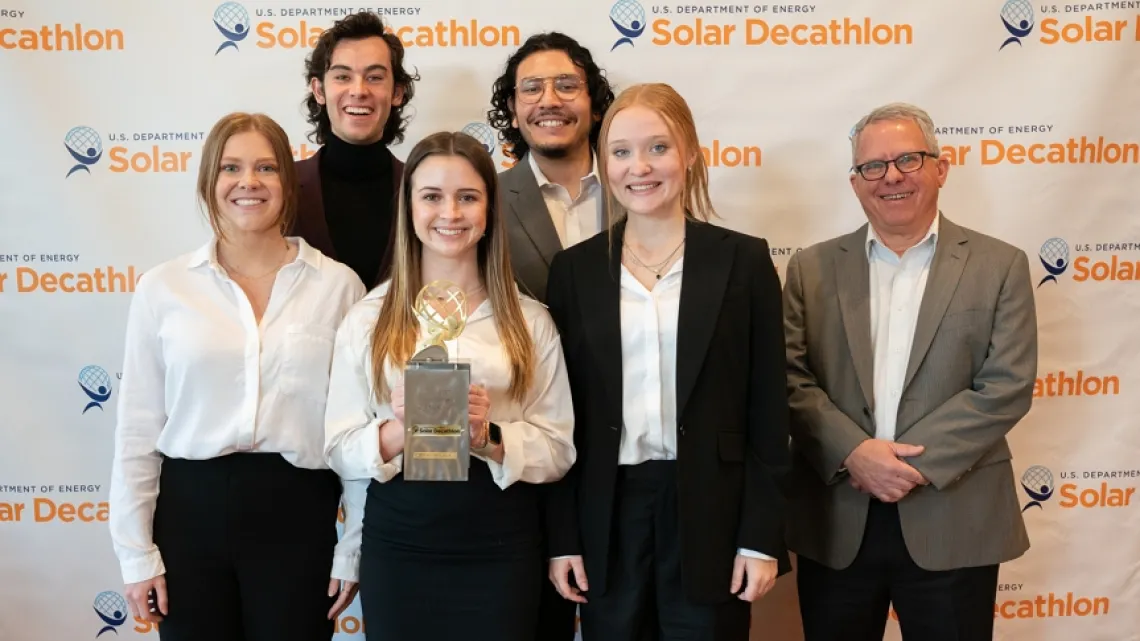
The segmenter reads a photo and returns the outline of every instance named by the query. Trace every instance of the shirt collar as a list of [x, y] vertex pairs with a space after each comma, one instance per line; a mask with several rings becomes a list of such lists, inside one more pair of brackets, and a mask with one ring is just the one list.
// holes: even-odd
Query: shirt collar
[[[188, 256], [187, 268], [193, 270], [206, 265], [221, 273], [221, 267], [217, 257], [217, 246], [218, 240], [216, 236]], [[288, 240], [298, 246], [298, 254], [293, 262], [301, 262], [316, 270], [320, 269], [323, 254], [311, 246], [302, 237], [288, 237]]]
[[[875, 245], [886, 247], [885, 245], [872, 225], [868, 224], [867, 234], [865, 240], [865, 248], [868, 258], [871, 257]], [[926, 234], [915, 246], [916, 247], [928, 242], [936, 243], [939, 229], [939, 223], [942, 213], [938, 212]]]
[[[535, 153], [527, 153], [527, 160], [534, 175], [540, 189], [542, 189], [549, 185], [555, 185], [542, 172], [535, 158]], [[591, 153], [592, 159], [591, 172], [582, 177], [582, 184], [587, 185], [592, 182], [598, 182], [597, 173], [597, 163], [596, 154]]]

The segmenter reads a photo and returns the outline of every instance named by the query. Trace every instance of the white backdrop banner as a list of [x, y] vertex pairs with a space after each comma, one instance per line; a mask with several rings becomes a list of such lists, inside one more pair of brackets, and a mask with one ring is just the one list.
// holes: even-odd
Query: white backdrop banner
[[[0, 138], [7, 147], [0, 166], [0, 641], [46, 641], [158, 635], [148, 624], [128, 617], [107, 527], [107, 495], [126, 312], [135, 283], [144, 270], [204, 243], [209, 231], [194, 201], [194, 183], [205, 133], [220, 116], [235, 110], [264, 112], [286, 127], [298, 159], [317, 149], [305, 136], [303, 62], [321, 31], [338, 18], [360, 9], [380, 12], [407, 46], [407, 63], [420, 73], [407, 141], [393, 150], [400, 157], [429, 132], [465, 129], [488, 143], [505, 169], [512, 163], [485, 122], [492, 84], [511, 52], [533, 33], [557, 28], [588, 46], [618, 89], [643, 81], [668, 81], [688, 99], [696, 116], [720, 224], [768, 238], [781, 275], [790, 255], [808, 245], [853, 229], [865, 220], [848, 184], [849, 132], [858, 118], [875, 105], [903, 99], [929, 109], [952, 169], [940, 206], [949, 218], [1024, 248], [1033, 262], [1040, 331], [1040, 369], [1033, 410], [1011, 435], [1032, 548], [1024, 557], [1003, 567], [994, 613], [997, 639], [1023, 641], [1140, 641], [1140, 429], [1140, 363], [1140, 333], [1127, 329], [1140, 314], [1140, 128], [1140, 1], [1035, 4], [1025, 0], [899, 2], [895, 0], [811, 0], [797, 5], [703, 0], [673, 3], [632, 0], [376, 0], [368, 5], [319, 1], [0, 0]], [[788, 577], [755, 609], [754, 638], [799, 640], [793, 577]], [[338, 622], [338, 641], [364, 638], [357, 603]], [[901, 638], [893, 622], [886, 638]]]

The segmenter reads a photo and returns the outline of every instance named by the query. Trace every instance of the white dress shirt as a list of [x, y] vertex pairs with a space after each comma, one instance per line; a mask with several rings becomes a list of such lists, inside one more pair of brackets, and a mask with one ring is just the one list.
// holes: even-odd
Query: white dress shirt
[[[484, 386], [490, 399], [489, 420], [501, 426], [504, 453], [502, 464], [472, 452], [472, 456], [485, 459], [495, 483], [504, 490], [515, 482], [548, 483], [562, 478], [577, 458], [573, 438], [574, 417], [565, 362], [557, 330], [545, 307], [531, 298], [520, 296], [524, 316], [533, 337], [536, 359], [532, 383], [521, 404], [509, 396], [511, 368], [495, 324], [489, 299], [472, 312], [460, 337], [446, 343], [450, 359], [470, 362], [472, 383]], [[383, 421], [395, 418], [389, 402], [379, 403], [373, 394], [370, 337], [389, 284], [382, 283], [351, 309], [337, 334], [325, 422], [325, 452], [330, 465], [349, 484], [355, 484], [363, 495], [371, 479], [386, 483], [402, 471], [402, 453], [383, 462], [380, 451], [379, 428]], [[403, 379], [403, 367], [385, 366], [389, 390]]]
[[884, 244], [869, 224], [866, 245], [869, 263], [870, 286], [871, 341], [874, 355], [873, 366], [873, 383], [875, 438], [893, 441], [895, 437], [897, 414], [907, 370], [917, 321], [936, 245], [938, 229], [937, 215], [925, 237], [914, 246], [906, 250], [901, 257]]
[[[652, 290], [648, 289], [622, 264], [620, 280], [620, 297], [623, 423], [619, 451], [619, 465], [634, 465], [651, 460], [677, 460], [677, 407], [676, 384], [678, 326], [684, 257], [682, 255], [654, 285]], [[748, 549], [739, 549], [738, 554], [773, 561], [771, 556]]]
[[[298, 237], [288, 239], [299, 248], [295, 260], [278, 270], [264, 316], [258, 324], [247, 296], [218, 263], [214, 240], [192, 253], [158, 265], [141, 277], [130, 305], [110, 489], [110, 531], [125, 583], [139, 582], [165, 573], [165, 566], [151, 535], [163, 457], [202, 460], [238, 452], [277, 452], [300, 469], [328, 469], [323, 454], [323, 417], [336, 328], [353, 303], [365, 294], [363, 284], [351, 269], [325, 256]], [[345, 496], [345, 534], [336, 546], [332, 577], [357, 581], [362, 505]]]
[[576, 200], [571, 198], [567, 189], [560, 185], [549, 181], [539, 167], [533, 153], [528, 153], [527, 157], [563, 248], [567, 248], [595, 235], [602, 230], [604, 213], [602, 205], [604, 201], [597, 173], [596, 157], [594, 158], [591, 172], [581, 179], [579, 195]]

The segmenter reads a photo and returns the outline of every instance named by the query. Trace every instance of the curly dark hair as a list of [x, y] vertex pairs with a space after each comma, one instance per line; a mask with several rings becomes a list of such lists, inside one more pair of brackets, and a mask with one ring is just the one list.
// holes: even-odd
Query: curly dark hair
[[[354, 40], [376, 37], [382, 38], [389, 48], [395, 87], [403, 88], [403, 99], [401, 105], [393, 105], [383, 130], [381, 142], [386, 145], [403, 142], [406, 127], [411, 118], [403, 116], [403, 112], [414, 96], [414, 82], [420, 79], [418, 73], [410, 74], [404, 67], [405, 50], [397, 35], [387, 32], [381, 16], [370, 12], [358, 12], [336, 22], [333, 26], [322, 33], [310, 56], [306, 60], [306, 82], [309, 86], [314, 78], [322, 82], [331, 65], [332, 52], [341, 40]], [[311, 90], [303, 103], [308, 110], [307, 121], [314, 127], [308, 136], [309, 140], [323, 145], [331, 134], [331, 123], [326, 109], [316, 99]]]
[[511, 155], [520, 159], [530, 150], [519, 128], [512, 125], [513, 114], [509, 102], [514, 96], [518, 68], [522, 61], [534, 53], [545, 51], [561, 51], [567, 54], [573, 63], [585, 72], [592, 113], [597, 117], [590, 130], [590, 145], [595, 152], [601, 126], [601, 118], [614, 100], [614, 92], [603, 70], [595, 63], [589, 50], [570, 37], [560, 32], [549, 32], [533, 35], [508, 59], [502, 75], [495, 81], [491, 99], [492, 109], [488, 111], [488, 123], [499, 132], [499, 139], [510, 146]]

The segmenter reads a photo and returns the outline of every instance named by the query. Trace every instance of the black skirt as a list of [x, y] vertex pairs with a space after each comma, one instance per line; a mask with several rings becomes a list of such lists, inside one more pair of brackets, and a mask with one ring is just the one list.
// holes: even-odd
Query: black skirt
[[360, 598], [368, 641], [438, 641], [457, 638], [466, 641], [533, 641], [540, 591], [546, 575], [540, 545], [537, 487], [517, 482], [504, 491], [496, 487], [486, 463], [472, 457], [468, 482], [405, 482], [401, 474], [385, 483], [372, 482], [368, 491], [363, 530]]

